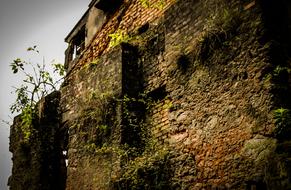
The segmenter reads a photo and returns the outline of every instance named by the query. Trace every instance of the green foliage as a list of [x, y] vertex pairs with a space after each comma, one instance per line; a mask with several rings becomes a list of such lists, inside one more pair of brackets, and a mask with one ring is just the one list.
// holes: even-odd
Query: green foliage
[[165, 104], [163, 106], [164, 110], [165, 109], [171, 110], [173, 108], [173, 104], [172, 101], [168, 100], [166, 100]]
[[56, 72], [60, 75], [59, 76], [63, 77], [61, 76], [65, 76], [65, 70], [64, 65], [60, 63], [55, 63], [57, 64], [52, 64], [52, 65], [54, 68], [54, 72]]
[[94, 151], [98, 148], [97, 147], [95, 143], [88, 143], [90, 144], [86, 144], [84, 148], [85, 148], [86, 151], [91, 152], [96, 152]]
[[269, 73], [265, 75], [263, 79], [264, 81], [270, 83], [272, 79], [272, 75], [273, 74]]
[[[33, 111], [36, 102], [54, 90], [56, 90], [56, 86], [61, 82], [62, 78], [60, 78], [55, 81], [52, 76], [52, 74], [47, 71], [46, 66], [44, 60], [42, 64], [36, 63], [28, 62], [17, 57], [10, 65], [13, 73], [16, 74], [20, 73], [26, 77], [22, 80], [23, 82], [20, 87], [15, 87], [15, 93], [17, 96], [16, 101], [11, 105], [10, 109], [12, 113], [23, 111], [26, 107], [30, 106]], [[53, 64], [54, 72], [58, 72], [59, 76], [64, 76], [65, 72], [64, 68], [62, 64]], [[39, 52], [35, 46], [29, 48], [26, 50], [34, 52], [38, 54]]]
[[279, 125], [283, 125], [282, 124], [290, 122], [291, 121], [287, 121], [290, 119], [290, 110], [283, 108], [279, 108], [275, 110], [274, 109], [274, 113], [275, 123]]
[[[10, 107], [10, 113], [21, 112], [22, 126], [22, 130], [24, 135], [24, 139], [28, 140], [31, 134], [31, 130], [30, 130], [33, 118], [36, 111], [36, 105], [39, 100], [50, 93], [50, 92], [54, 91], [61, 82], [65, 73], [63, 65], [58, 63], [52, 64], [52, 66], [54, 69], [54, 73], [56, 73], [60, 76], [55, 80], [52, 74], [46, 69], [46, 65], [43, 59], [43, 64], [34, 63], [17, 58], [10, 64], [13, 73], [25, 77], [22, 79], [22, 83], [19, 87], [15, 87], [16, 100]], [[28, 47], [27, 51], [38, 54], [37, 46]]]
[[116, 101], [113, 97], [113, 91], [107, 91], [102, 93], [97, 90], [93, 90], [87, 94], [87, 101], [90, 102], [90, 107], [81, 111], [80, 119], [78, 119], [71, 129], [74, 130], [74, 133], [78, 133], [80, 138], [77, 140], [84, 142], [81, 149], [85, 153], [89, 151], [91, 153], [96, 153], [101, 148], [110, 144], [112, 138], [111, 134], [113, 129], [114, 131], [115, 122], [119, 122], [116, 119]]
[[277, 108], [279, 109], [274, 110], [274, 117], [276, 126], [275, 135], [279, 138], [284, 138], [284, 136], [289, 135], [288, 133], [291, 128], [291, 113], [289, 109], [281, 108]]
[[150, 1], [148, 0], [139, 0], [139, 1], [144, 8], [149, 8], [150, 6]]
[[100, 59], [98, 58], [95, 59], [87, 64], [85, 64], [85, 68], [87, 69], [91, 69], [92, 68], [100, 63]]
[[287, 67], [285, 67], [278, 65], [278, 67], [277, 65], [273, 71], [273, 76], [276, 77], [282, 77], [280, 76], [284, 75], [284, 73], [288, 74], [291, 73], [291, 69]]
[[[220, 8], [220, 11], [215, 11], [211, 10], [212, 14], [207, 18], [206, 23], [204, 26], [204, 30], [209, 31], [217, 30], [218, 31], [222, 31], [226, 32], [230, 30], [236, 30], [238, 26], [242, 23], [242, 18], [241, 14], [242, 14], [240, 10], [236, 9], [226, 8]], [[224, 5], [224, 7], [227, 7], [227, 5]]]
[[166, 148], [157, 150], [153, 153], [145, 153], [141, 156], [127, 162], [123, 168], [122, 176], [117, 180], [113, 182], [114, 188], [119, 190], [124, 189], [124, 190], [129, 189], [133, 190], [142, 189], [158, 189], [162, 190], [170, 187], [169, 179], [172, 173], [169, 160], [169, 152]]
[[100, 59], [96, 58], [98, 59], [94, 59], [90, 64], [93, 66], [96, 65], [100, 63]]
[[264, 81], [264, 87], [267, 88], [273, 89], [274, 91], [283, 90], [287, 90], [289, 87], [288, 81], [288, 77], [291, 72], [291, 70], [290, 68], [279, 65], [278, 65], [272, 70], [273, 71], [266, 74], [265, 75], [263, 79]]
[[158, 9], [160, 10], [164, 9], [164, 8], [166, 4], [165, 0], [160, 0], [156, 2], [153, 6]]
[[13, 114], [15, 111], [18, 112], [22, 110], [29, 105], [29, 100], [30, 102], [29, 98], [28, 87], [29, 86], [21, 85], [21, 87], [15, 89], [15, 92], [17, 96], [15, 103], [11, 105], [10, 110], [11, 110]]
[[101, 126], [97, 126], [100, 130], [107, 131], [108, 130], [108, 126], [106, 125], [99, 125]]
[[38, 53], [39, 53], [39, 50], [38, 50], [36, 45], [32, 46], [34, 47], [29, 47], [28, 46], [27, 51], [34, 51]]
[[21, 122], [22, 120], [21, 126], [22, 134], [24, 135], [23, 138], [24, 142], [28, 142], [32, 133], [32, 127], [33, 115], [34, 113], [32, 107], [28, 106], [26, 107], [22, 110], [21, 117]]
[[165, 0], [160, 0], [154, 3], [150, 3], [150, 1], [148, 0], [139, 0], [139, 1], [144, 8], [156, 8], [160, 10], [162, 10], [165, 6], [166, 4]]
[[[124, 138], [123, 137], [124, 143], [126, 143], [132, 148], [136, 148], [135, 154], [130, 156], [134, 157], [143, 152], [146, 145], [148, 141], [149, 131], [148, 131], [144, 122], [143, 114], [144, 114], [146, 107], [151, 102], [141, 95], [136, 97], [131, 97], [127, 95], [124, 95], [123, 99], [119, 100], [122, 104], [122, 109], [124, 121], [123, 120], [124, 126], [123, 132]], [[133, 137], [132, 134], [136, 134]]]
[[[204, 31], [201, 36], [198, 43], [201, 47], [196, 50], [202, 62], [205, 61], [215, 53], [217, 49], [224, 47], [231, 46], [230, 41], [236, 34], [238, 29], [241, 24], [243, 19], [242, 14], [239, 10], [235, 9], [234, 10], [230, 9], [223, 9], [222, 11], [216, 12], [210, 15], [206, 22], [204, 26]], [[228, 60], [229, 56], [224, 55], [223, 58]]]
[[126, 43], [131, 40], [131, 38], [126, 31], [121, 30], [117, 30], [115, 33], [109, 34], [109, 36], [111, 39], [109, 45], [109, 47], [114, 47], [122, 43]]
[[107, 144], [110, 140], [110, 136], [113, 124], [111, 122], [113, 115], [114, 117], [114, 113], [111, 109], [113, 108], [109, 107], [111, 108], [104, 108], [88, 111], [87, 113], [83, 113], [82, 119], [78, 122], [79, 124], [77, 129], [79, 134], [83, 134], [83, 136], [87, 136], [85, 144], [89, 144], [91, 148], [89, 149], [93, 150], [92, 146], [90, 145], [95, 144], [95, 149], [97, 149]]

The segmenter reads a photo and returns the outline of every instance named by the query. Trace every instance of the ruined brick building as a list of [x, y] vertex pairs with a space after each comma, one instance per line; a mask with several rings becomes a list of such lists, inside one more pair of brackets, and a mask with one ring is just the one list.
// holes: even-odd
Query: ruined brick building
[[71, 190], [124, 189], [198, 189], [273, 189], [291, 189], [291, 81], [290, 72], [291, 3], [286, 0], [275, 1], [253, 0], [92, 0], [87, 11], [65, 39], [68, 44], [65, 63], [67, 75], [59, 92], [55, 92], [40, 101], [38, 118], [34, 123], [35, 136], [29, 144], [23, 144], [18, 117], [11, 128], [10, 150], [13, 154], [13, 171], [9, 181], [11, 190], [38, 190], [61, 189]]

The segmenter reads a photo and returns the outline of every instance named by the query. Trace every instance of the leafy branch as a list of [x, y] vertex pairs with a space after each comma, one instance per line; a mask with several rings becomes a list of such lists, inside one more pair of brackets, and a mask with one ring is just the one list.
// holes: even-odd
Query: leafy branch
[[[16, 99], [14, 103], [10, 107], [10, 113], [21, 112], [22, 126], [24, 137], [26, 139], [28, 139], [31, 133], [30, 127], [32, 122], [33, 116], [35, 113], [35, 108], [38, 101], [53, 91], [57, 90], [57, 86], [61, 83], [65, 74], [65, 70], [62, 64], [58, 63], [52, 65], [53, 69], [53, 73], [50, 73], [46, 67], [45, 61], [43, 57], [42, 63], [35, 63], [17, 58], [10, 64], [13, 73], [20, 76], [24, 76], [24, 79], [22, 79], [22, 84], [18, 87], [12, 87], [15, 89], [14, 92], [16, 95]], [[39, 49], [38, 51], [37, 46], [28, 47], [27, 51], [34, 53], [39, 54]]]
[[[44, 58], [42, 64], [36, 63], [28, 62], [17, 57], [10, 65], [13, 73], [17, 74], [21, 73], [25, 78], [22, 80], [23, 84], [19, 87], [12, 87], [16, 90], [14, 92], [17, 96], [16, 101], [11, 105], [10, 109], [12, 113], [17, 112], [23, 111], [28, 106], [32, 107], [42, 98], [47, 95], [52, 91], [57, 90], [56, 87], [60, 84], [63, 79], [65, 72], [63, 65], [59, 63], [55, 64], [52, 64], [54, 71], [52, 71], [58, 75], [58, 79], [54, 79], [52, 74], [47, 70]], [[39, 54], [39, 50], [38, 52], [37, 47], [38, 46], [28, 47], [27, 51], [31, 51], [35, 53]]]

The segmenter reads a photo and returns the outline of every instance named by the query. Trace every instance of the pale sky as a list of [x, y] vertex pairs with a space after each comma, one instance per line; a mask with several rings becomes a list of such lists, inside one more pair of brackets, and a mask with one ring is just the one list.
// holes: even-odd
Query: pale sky
[[[18, 57], [23, 58], [27, 57], [26, 48], [37, 44], [41, 53], [45, 58], [47, 63], [54, 59], [63, 63], [64, 57], [64, 53], [66, 46], [64, 39], [86, 10], [91, 0], [6, 0], [0, 0], [0, 88], [0, 119], [9, 120], [9, 107], [15, 98], [10, 92], [13, 90], [10, 86], [17, 86], [21, 83], [20, 79], [13, 75], [9, 67], [12, 60]], [[11, 155], [8, 150], [8, 145], [9, 127], [3, 123], [0, 123], [0, 189], [4, 190], [8, 189], [7, 184], [7, 180], [11, 172]]]

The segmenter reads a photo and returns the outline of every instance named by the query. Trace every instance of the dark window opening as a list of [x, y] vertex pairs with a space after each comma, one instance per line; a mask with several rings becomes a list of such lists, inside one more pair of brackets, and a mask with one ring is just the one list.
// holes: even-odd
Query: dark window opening
[[183, 73], [187, 71], [187, 69], [190, 65], [191, 63], [189, 59], [186, 55], [181, 55], [178, 59], [177, 61], [178, 67]]
[[75, 37], [74, 36], [73, 42], [72, 42], [74, 46], [73, 53], [73, 59], [74, 59], [82, 53], [82, 52], [85, 48], [85, 44], [86, 32], [85, 27], [84, 25]]
[[70, 41], [66, 41], [70, 44], [65, 52], [65, 69], [69, 69], [72, 65], [71, 66], [71, 62], [81, 54], [85, 48], [86, 29], [86, 28], [85, 26], [86, 25], [82, 26], [80, 30], [74, 35]]
[[139, 28], [138, 27], [138, 31], [137, 29], [139, 35], [143, 33], [147, 32], [150, 26], [148, 22]]
[[148, 94], [148, 98], [152, 99], [154, 101], [158, 101], [162, 100], [167, 96], [167, 92], [166, 91], [165, 86], [160, 86], [162, 87], [159, 87], [152, 91]]

